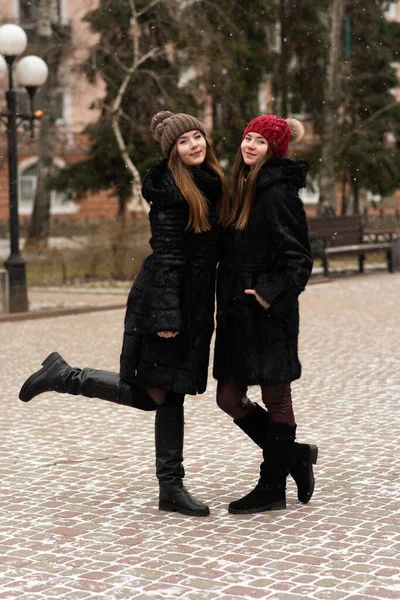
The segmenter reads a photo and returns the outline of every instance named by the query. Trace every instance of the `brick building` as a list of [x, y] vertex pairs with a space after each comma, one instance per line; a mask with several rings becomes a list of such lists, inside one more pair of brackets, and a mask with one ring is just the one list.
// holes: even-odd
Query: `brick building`
[[[103, 96], [103, 86], [101, 82], [94, 86], [90, 85], [84, 76], [75, 68], [87, 57], [88, 49], [95, 41], [95, 36], [90, 33], [88, 25], [83, 22], [83, 17], [97, 5], [98, 0], [56, 0], [61, 24], [71, 27], [72, 41], [72, 49], [65, 62], [62, 75], [62, 84], [59, 96], [59, 110], [57, 132], [57, 151], [54, 160], [58, 166], [77, 161], [87, 156], [87, 140], [81, 133], [87, 124], [96, 120], [99, 112], [90, 109], [91, 103]], [[95, 195], [90, 195], [78, 203], [71, 200], [66, 202], [62, 194], [53, 193], [51, 211], [54, 218], [60, 219], [93, 221], [103, 218], [113, 218], [117, 211], [117, 199], [105, 191]], [[21, 222], [27, 221], [32, 211], [36, 182], [36, 142], [30, 140], [29, 133], [20, 129], [18, 146], [19, 158], [19, 209]], [[38, 0], [0, 0], [0, 24], [9, 23], [16, 23], [22, 26], [28, 34], [28, 40], [33, 41]], [[0, 224], [8, 221], [8, 175], [6, 134], [3, 126], [0, 136]], [[311, 182], [311, 187], [302, 194], [308, 214], [316, 214], [318, 199], [317, 184]], [[260, 108], [264, 113], [272, 109], [270, 88], [268, 82], [260, 95]], [[303, 144], [312, 143], [315, 139], [310, 120], [306, 115], [296, 115], [306, 124], [306, 136]], [[400, 0], [391, 3], [386, 15], [388, 19], [400, 21]], [[393, 212], [400, 207], [400, 190], [393, 195]], [[207, 108], [205, 112], [205, 124], [212, 127], [212, 116]], [[24, 90], [19, 90], [19, 99], [22, 104], [26, 99]], [[400, 87], [393, 91], [400, 102]], [[4, 101], [4, 94], [0, 94], [0, 106]], [[40, 94], [38, 94], [36, 106], [40, 105]], [[396, 66], [400, 78], [400, 62]], [[27, 53], [34, 52], [28, 45]], [[379, 204], [375, 210], [379, 213]]]
[[[95, 36], [90, 33], [88, 25], [83, 22], [83, 17], [97, 5], [97, 0], [56, 0], [61, 24], [71, 27], [72, 42], [71, 49], [62, 70], [62, 82], [59, 95], [57, 130], [57, 151], [54, 160], [56, 165], [60, 166], [83, 159], [87, 156], [87, 139], [81, 133], [87, 124], [96, 121], [99, 111], [90, 109], [90, 105], [96, 100], [102, 97], [103, 89], [101, 82], [94, 86], [90, 85], [84, 75], [75, 68], [82, 62], [87, 54], [89, 46], [95, 42]], [[114, 217], [117, 211], [117, 198], [111, 197], [107, 191], [94, 195], [90, 195], [78, 203], [66, 201], [62, 194], [52, 193], [51, 214], [59, 219], [78, 220], [95, 220]], [[36, 182], [37, 142], [31, 141], [29, 132], [20, 128], [18, 132], [19, 210], [21, 223], [28, 220], [32, 211]], [[28, 36], [27, 54], [35, 52], [32, 42], [35, 28], [37, 0], [0, 0], [0, 24], [11, 23], [19, 24], [26, 32]], [[0, 135], [0, 223], [8, 220], [8, 177], [6, 133], [3, 125]], [[26, 99], [26, 91], [17, 89], [19, 105], [22, 110]], [[40, 108], [40, 90], [35, 101], [35, 107]], [[4, 93], [0, 93], [0, 103], [4, 107]], [[6, 78], [0, 84], [6, 85]]]

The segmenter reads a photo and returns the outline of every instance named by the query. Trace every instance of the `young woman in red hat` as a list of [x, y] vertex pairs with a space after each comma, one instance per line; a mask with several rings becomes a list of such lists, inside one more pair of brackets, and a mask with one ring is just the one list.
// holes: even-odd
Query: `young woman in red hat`
[[[263, 461], [260, 468], [260, 479], [254, 490], [243, 498], [228, 505], [230, 513], [250, 513], [286, 508], [286, 478], [290, 472], [297, 483], [299, 500], [304, 503], [310, 501], [314, 488], [313, 464], [317, 461], [317, 446], [295, 443], [296, 426], [291, 397], [291, 382], [300, 377], [301, 367], [298, 357], [299, 310], [298, 298], [310, 276], [313, 263], [309, 243], [305, 212], [297, 191], [306, 184], [307, 162], [284, 159], [290, 141], [299, 141], [305, 132], [302, 124], [294, 119], [283, 119], [272, 114], [253, 119], [245, 129], [233, 170], [233, 197], [230, 209], [223, 214], [223, 222], [228, 226], [223, 257], [220, 261], [217, 284], [217, 330], [214, 361], [214, 377], [218, 380], [217, 404], [263, 451]], [[262, 400], [268, 411], [246, 398], [248, 386], [260, 385]]]
[[20, 399], [26, 402], [47, 391], [97, 398], [143, 410], [157, 410], [155, 422], [156, 472], [160, 487], [159, 509], [197, 516], [207, 516], [210, 508], [191, 496], [182, 483], [185, 472], [183, 467], [184, 401], [185, 394], [201, 394], [206, 390], [211, 336], [214, 328], [214, 310], [216, 267], [220, 256], [222, 233], [219, 217], [222, 208], [230, 202], [223, 174], [207, 138], [204, 126], [198, 119], [188, 114], [163, 111], [152, 117], [151, 130], [165, 157], [153, 165], [144, 178], [142, 193], [150, 205], [151, 245], [152, 253], [145, 261], [135, 280], [128, 297], [119, 373], [97, 369], [72, 367], [55, 351], [43, 361], [43, 368], [29, 377], [20, 390]]

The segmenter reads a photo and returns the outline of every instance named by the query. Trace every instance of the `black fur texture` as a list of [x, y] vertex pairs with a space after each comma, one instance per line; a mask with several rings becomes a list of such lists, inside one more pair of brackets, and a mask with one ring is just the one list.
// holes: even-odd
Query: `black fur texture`
[[[227, 380], [231, 378], [248, 385], [270, 385], [280, 383], [288, 383], [300, 377], [301, 367], [298, 356], [299, 311], [298, 296], [304, 289], [312, 270], [312, 261], [305, 212], [297, 191], [306, 184], [307, 162], [284, 159], [272, 159], [263, 166], [257, 180], [256, 194], [247, 227], [241, 231], [232, 228], [226, 233], [223, 256], [218, 270], [217, 291], [217, 331], [213, 374], [217, 380]], [[244, 289], [254, 289], [272, 306], [267, 310], [263, 309], [254, 296], [245, 294]]]
[[[191, 229], [185, 231], [189, 213], [188, 204], [175, 184], [165, 158], [151, 167], [144, 180], [142, 194], [152, 207], [149, 214], [152, 236], [150, 242], [153, 252], [144, 262], [128, 296], [123, 344], [120, 360], [120, 374], [122, 379], [172, 392], [187, 394], [203, 393], [206, 389], [210, 342], [214, 327], [214, 311], [216, 266], [220, 256], [221, 240], [221, 228], [218, 222], [216, 205], [221, 195], [221, 183], [219, 177], [205, 166], [191, 168], [196, 183], [209, 201], [209, 222], [212, 229], [196, 235]], [[180, 331], [175, 338], [165, 339], [156, 335], [160, 331]]]

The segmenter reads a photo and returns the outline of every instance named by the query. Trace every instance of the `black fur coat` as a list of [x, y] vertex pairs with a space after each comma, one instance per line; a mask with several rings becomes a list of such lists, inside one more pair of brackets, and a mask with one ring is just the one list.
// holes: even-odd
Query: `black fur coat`
[[[232, 228], [226, 233], [223, 255], [218, 271], [217, 290], [217, 331], [213, 374], [217, 380], [226, 380], [232, 377], [239, 382], [249, 385], [270, 385], [280, 383], [288, 383], [300, 377], [301, 367], [298, 357], [299, 310], [298, 297], [305, 287], [312, 270], [312, 263], [305, 212], [297, 191], [306, 184], [307, 162], [284, 159], [272, 159], [263, 166], [258, 177], [254, 202], [247, 227], [241, 231]], [[254, 296], [245, 294], [244, 289], [254, 289], [272, 306], [267, 310], [263, 309]]]
[[[140, 384], [178, 393], [189, 394], [203, 393], [206, 387], [208, 370], [210, 342], [214, 327], [215, 281], [217, 263], [220, 257], [221, 239], [221, 228], [218, 222], [217, 203], [221, 196], [221, 183], [219, 177], [205, 166], [192, 167], [193, 179], [209, 201], [209, 222], [212, 230], [197, 234], [190, 229], [185, 231], [189, 213], [188, 204], [175, 184], [165, 158], [150, 168], [144, 179], [142, 193], [151, 206], [149, 216], [152, 236], [150, 242], [153, 252], [145, 260], [128, 296], [125, 320], [123, 345], [120, 360], [120, 377], [126, 381], [136, 381]], [[180, 331], [176, 337], [168, 339], [157, 336], [158, 331]]]

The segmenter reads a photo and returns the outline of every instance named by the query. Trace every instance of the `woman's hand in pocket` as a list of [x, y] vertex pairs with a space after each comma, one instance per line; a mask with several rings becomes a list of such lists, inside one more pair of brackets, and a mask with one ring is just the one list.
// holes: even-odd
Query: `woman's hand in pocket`
[[169, 331], [164, 331], [160, 332], [156, 332], [159, 337], [166, 338], [174, 338], [180, 332], [176, 331], [175, 332]]
[[263, 299], [254, 289], [247, 289], [243, 291], [249, 295], [254, 295], [259, 304], [266, 310], [270, 308], [270, 304]]

